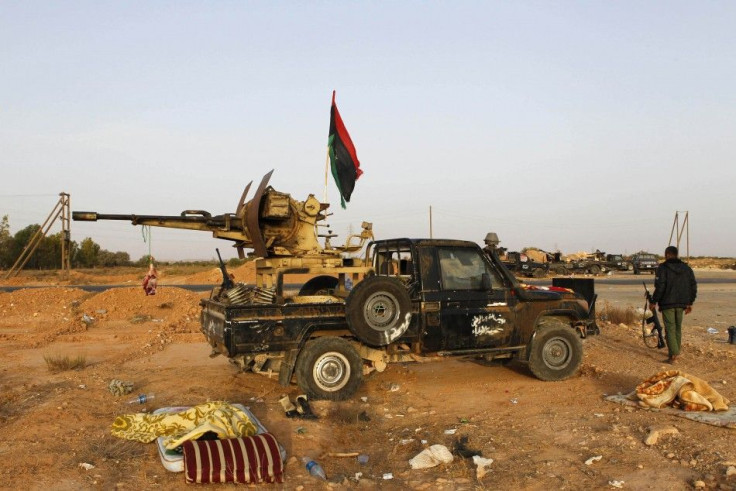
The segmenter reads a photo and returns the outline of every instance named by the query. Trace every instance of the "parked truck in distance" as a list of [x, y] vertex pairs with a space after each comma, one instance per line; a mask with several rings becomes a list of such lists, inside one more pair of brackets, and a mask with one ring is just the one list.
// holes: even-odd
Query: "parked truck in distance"
[[656, 255], [644, 252], [642, 252], [632, 255], [631, 262], [634, 275], [638, 275], [642, 272], [649, 272], [654, 274], [658, 266], [658, 261]]

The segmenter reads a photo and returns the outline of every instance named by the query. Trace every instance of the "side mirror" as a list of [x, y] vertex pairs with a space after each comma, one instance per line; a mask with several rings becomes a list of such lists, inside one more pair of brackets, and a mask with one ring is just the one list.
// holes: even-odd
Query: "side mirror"
[[487, 273], [483, 273], [481, 276], [481, 285], [483, 290], [491, 290], [491, 282], [490, 275]]

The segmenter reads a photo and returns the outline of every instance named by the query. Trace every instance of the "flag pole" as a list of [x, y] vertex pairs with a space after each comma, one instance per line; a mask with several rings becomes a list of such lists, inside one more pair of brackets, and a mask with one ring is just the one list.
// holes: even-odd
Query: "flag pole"
[[323, 203], [327, 203], [328, 180], [329, 158], [329, 147], [328, 145], [327, 151], [325, 167], [324, 193], [323, 194]]

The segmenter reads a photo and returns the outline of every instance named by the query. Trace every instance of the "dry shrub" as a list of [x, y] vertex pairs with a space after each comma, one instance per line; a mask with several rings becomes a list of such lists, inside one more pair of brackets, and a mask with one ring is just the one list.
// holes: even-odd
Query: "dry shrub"
[[44, 359], [49, 370], [53, 373], [72, 370], [79, 370], [84, 369], [87, 365], [86, 356], [82, 355], [78, 355], [74, 357], [67, 355], [44, 355]]
[[628, 325], [633, 324], [640, 320], [634, 308], [630, 306], [625, 307], [615, 306], [605, 301], [603, 308], [597, 311], [599, 320], [613, 324], [624, 324]]

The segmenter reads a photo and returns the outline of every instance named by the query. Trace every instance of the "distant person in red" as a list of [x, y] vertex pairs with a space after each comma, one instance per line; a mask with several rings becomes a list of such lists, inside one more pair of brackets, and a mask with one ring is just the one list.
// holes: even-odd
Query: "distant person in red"
[[146, 295], [155, 295], [156, 292], [158, 273], [152, 261], [149, 265], [149, 269], [143, 281], [143, 288]]

